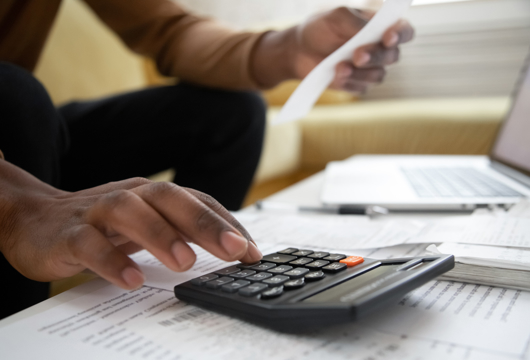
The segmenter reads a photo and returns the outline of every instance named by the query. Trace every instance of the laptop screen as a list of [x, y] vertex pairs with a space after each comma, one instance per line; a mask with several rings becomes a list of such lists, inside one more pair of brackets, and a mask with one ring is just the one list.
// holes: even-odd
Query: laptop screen
[[530, 174], [530, 68], [528, 58], [524, 73], [519, 81], [519, 89], [514, 97], [511, 111], [504, 123], [500, 131], [492, 151], [492, 157], [497, 160], [521, 171], [526, 174]]

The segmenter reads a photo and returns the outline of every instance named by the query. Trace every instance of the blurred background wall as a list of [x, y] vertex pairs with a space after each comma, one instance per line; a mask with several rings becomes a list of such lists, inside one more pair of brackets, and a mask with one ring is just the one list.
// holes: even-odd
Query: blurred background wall
[[[402, 59], [399, 64], [390, 67], [384, 84], [371, 89], [363, 98], [370, 99], [415, 98], [435, 97], [504, 96], [512, 91], [521, 66], [530, 47], [530, 0], [469, 0], [465, 1], [415, 0], [407, 16], [416, 29], [416, 39], [402, 48]], [[179, 3], [198, 13], [214, 17], [237, 28], [256, 28], [272, 26], [282, 27], [299, 22], [311, 14], [343, 5], [364, 8], [379, 8], [382, 0], [195, 0], [178, 0]]]

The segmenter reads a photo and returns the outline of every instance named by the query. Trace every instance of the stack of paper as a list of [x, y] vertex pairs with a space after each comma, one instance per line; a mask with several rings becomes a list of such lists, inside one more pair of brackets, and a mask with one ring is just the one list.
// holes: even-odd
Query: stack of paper
[[432, 245], [426, 249], [434, 253], [453, 254], [456, 260], [455, 268], [441, 276], [440, 279], [456, 281], [463, 281], [485, 285], [506, 287], [523, 290], [530, 290], [530, 249], [500, 247], [468, 244], [449, 243], [445, 243], [437, 247]]
[[[521, 241], [523, 236], [530, 236], [530, 232], [521, 228], [521, 224], [527, 224], [530, 217], [530, 201], [524, 200], [517, 204], [507, 213], [499, 212], [491, 218], [491, 223], [502, 223], [502, 226], [497, 226], [496, 232], [484, 225], [480, 239], [495, 238], [492, 242], [495, 246], [459, 243], [444, 243], [438, 246], [430, 245], [427, 250], [434, 253], [453, 254], [456, 261], [455, 268], [440, 278], [445, 280], [462, 281], [493, 286], [499, 286], [530, 291], [530, 248], [526, 245], [526, 241]], [[520, 232], [514, 231], [514, 226], [508, 226], [510, 224], [518, 224]]]

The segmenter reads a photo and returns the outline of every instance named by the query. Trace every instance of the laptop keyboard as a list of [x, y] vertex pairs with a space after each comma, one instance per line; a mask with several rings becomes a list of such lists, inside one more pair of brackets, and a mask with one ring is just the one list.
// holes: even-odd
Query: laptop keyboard
[[523, 195], [498, 181], [473, 168], [451, 168], [445, 167], [443, 168], [401, 168], [419, 197], [519, 197]]

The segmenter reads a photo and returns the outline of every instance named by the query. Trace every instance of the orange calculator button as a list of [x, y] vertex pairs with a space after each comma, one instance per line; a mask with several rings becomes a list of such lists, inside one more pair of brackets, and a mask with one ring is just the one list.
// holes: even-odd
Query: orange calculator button
[[349, 267], [351, 267], [355, 266], [364, 262], [364, 258], [359, 256], [350, 256], [342, 260], [340, 260], [340, 263], [344, 263], [345, 264]]

